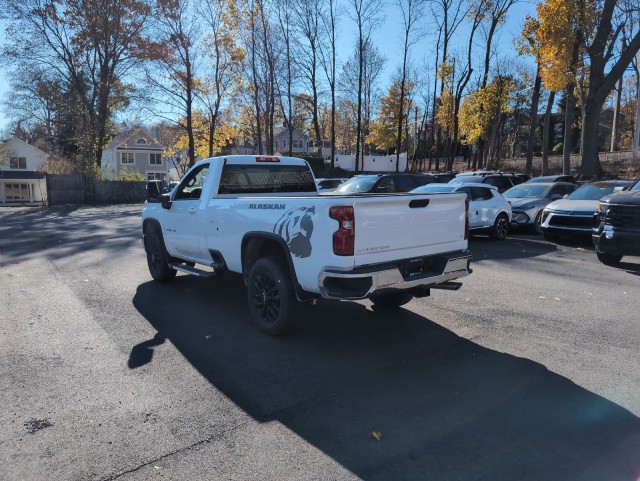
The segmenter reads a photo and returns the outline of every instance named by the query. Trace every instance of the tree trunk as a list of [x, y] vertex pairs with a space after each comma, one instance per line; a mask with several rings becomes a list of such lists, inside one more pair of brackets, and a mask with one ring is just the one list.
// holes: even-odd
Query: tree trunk
[[632, 165], [636, 167], [638, 166], [638, 155], [640, 143], [640, 74], [639, 76], [636, 69], [636, 87], [637, 91], [636, 96], [636, 111], [635, 128], [633, 140], [632, 159]]
[[530, 175], [532, 171], [533, 157], [533, 152], [535, 140], [535, 133], [538, 122], [538, 107], [541, 85], [541, 78], [539, 74], [539, 64], [535, 80], [530, 115], [530, 126], [528, 138], [526, 159], [525, 172], [526, 174]]
[[542, 161], [542, 175], [548, 175], [549, 171], [548, 167], [549, 145], [549, 141], [551, 117], [552, 110], [555, 98], [555, 91], [550, 91], [549, 97], [545, 114], [543, 129]]
[[570, 157], [572, 148], [573, 140], [572, 124], [573, 124], [575, 109], [575, 103], [574, 92], [575, 84], [571, 83], [567, 88], [566, 93], [565, 122], [564, 129], [563, 152], [563, 175], [570, 175]]
[[595, 179], [601, 176], [602, 172], [598, 156], [598, 141], [599, 119], [602, 104], [592, 96], [588, 96], [583, 106], [582, 133], [582, 145], [583, 149], [581, 177], [584, 179]]

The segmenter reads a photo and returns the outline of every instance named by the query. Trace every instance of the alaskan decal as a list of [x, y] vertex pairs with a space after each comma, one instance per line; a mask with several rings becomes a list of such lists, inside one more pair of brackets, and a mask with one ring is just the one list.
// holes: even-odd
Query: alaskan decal
[[251, 203], [253, 204], [249, 204], [249, 209], [258, 209], [277, 210], [283, 210], [286, 208], [285, 204], [259, 204]]
[[287, 244], [292, 255], [296, 257], [303, 258], [309, 257], [312, 251], [311, 238], [313, 231], [313, 217], [315, 214], [315, 207], [300, 207], [288, 211], [283, 214], [274, 226], [273, 232], [283, 238]]

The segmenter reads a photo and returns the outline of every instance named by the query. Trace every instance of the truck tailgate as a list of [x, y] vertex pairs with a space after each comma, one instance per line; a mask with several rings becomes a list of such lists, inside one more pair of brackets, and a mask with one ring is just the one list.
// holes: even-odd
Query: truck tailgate
[[359, 266], [466, 249], [468, 241], [464, 239], [465, 229], [465, 194], [422, 194], [364, 197], [354, 202], [355, 226], [355, 265]]

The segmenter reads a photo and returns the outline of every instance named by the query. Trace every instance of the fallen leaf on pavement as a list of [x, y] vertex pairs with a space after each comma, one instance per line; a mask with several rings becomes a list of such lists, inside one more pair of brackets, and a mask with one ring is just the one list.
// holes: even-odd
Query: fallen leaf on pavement
[[373, 431], [372, 433], [371, 431], [371, 437], [375, 440], [379, 442], [381, 441], [382, 435], [380, 432]]

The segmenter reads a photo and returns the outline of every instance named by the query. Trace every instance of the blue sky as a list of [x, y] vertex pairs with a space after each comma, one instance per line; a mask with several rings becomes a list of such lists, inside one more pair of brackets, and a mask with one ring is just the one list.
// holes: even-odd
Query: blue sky
[[[385, 19], [374, 33], [373, 38], [376, 45], [387, 59], [386, 66], [381, 81], [383, 88], [387, 86], [391, 77], [401, 63], [401, 14], [391, 1], [387, 1], [387, 5], [384, 10]], [[494, 47], [496, 52], [500, 55], [515, 56], [512, 40], [519, 32], [527, 14], [534, 15], [535, 7], [533, 3], [527, 2], [521, 2], [512, 6], [505, 24], [500, 30], [500, 34]], [[434, 33], [433, 21], [429, 18], [430, 14], [426, 14], [423, 23], [428, 34], [420, 39], [412, 49], [412, 58], [415, 64], [420, 64], [425, 59], [434, 58], [433, 45], [435, 44]], [[356, 31], [351, 20], [344, 16], [340, 21], [339, 27], [340, 31], [338, 50], [343, 61], [352, 53], [356, 35]], [[8, 83], [5, 70], [0, 63], [0, 98], [4, 98], [8, 93]], [[465, 32], [461, 30], [452, 45], [453, 50], [458, 45], [466, 45]], [[6, 21], [0, 20], [0, 45], [4, 44]], [[8, 122], [0, 107], [0, 129], [6, 128]], [[484, 55], [478, 48], [478, 56]]]

